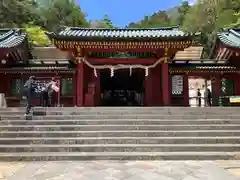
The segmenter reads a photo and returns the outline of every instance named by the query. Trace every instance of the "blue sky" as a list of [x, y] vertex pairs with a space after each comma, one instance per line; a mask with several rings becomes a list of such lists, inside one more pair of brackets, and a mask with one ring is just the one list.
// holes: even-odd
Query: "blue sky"
[[144, 15], [149, 15], [160, 10], [165, 10], [180, 4], [183, 0], [76, 0], [82, 9], [87, 15], [88, 19], [94, 20], [101, 19], [103, 18], [104, 14], [107, 14], [113, 22], [113, 24], [119, 27], [123, 27], [129, 23], [131, 22], [135, 22], [142, 19]]

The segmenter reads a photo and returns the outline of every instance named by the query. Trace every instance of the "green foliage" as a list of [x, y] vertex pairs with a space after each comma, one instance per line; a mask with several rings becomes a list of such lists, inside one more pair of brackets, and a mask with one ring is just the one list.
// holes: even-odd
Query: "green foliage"
[[29, 35], [31, 41], [34, 45], [38, 46], [42, 46], [49, 45], [49, 41], [45, 35], [43, 29], [47, 29], [49, 31], [55, 31], [59, 30], [59, 27], [64, 26], [74, 26], [78, 27], [82, 26], [87, 27], [88, 25], [85, 15], [82, 11], [79, 6], [75, 4], [74, 0], [38, 0], [40, 1], [32, 0], [2, 0], [0, 4], [0, 28], [25, 28]]
[[72, 0], [51, 0], [53, 1], [42, 2], [41, 10], [42, 14], [44, 17], [44, 26], [50, 31], [55, 31], [59, 30], [59, 27], [62, 26], [83, 27], [87, 27], [88, 23], [86, 19], [84, 14], [79, 6], [75, 4], [76, 3]]
[[113, 29], [111, 28], [116, 28], [113, 24], [111, 20], [107, 14], [105, 14], [103, 18], [103, 19], [100, 20], [90, 21], [90, 27], [95, 28], [108, 28]]
[[133, 22], [128, 25], [129, 28], [150, 28], [165, 27], [170, 25], [171, 24], [170, 19], [165, 11], [160, 11], [157, 13], [155, 13], [150, 16], [144, 16], [144, 18], [140, 21], [136, 23], [133, 23]]
[[240, 12], [239, 14], [240, 6], [240, 0], [197, 0], [197, 2], [193, 5], [191, 7], [187, 1], [183, 2], [177, 7], [169, 9], [169, 11], [160, 11], [150, 16], [144, 16], [142, 20], [136, 23], [130, 23], [127, 27], [142, 28], [146, 28], [176, 25], [180, 25], [181, 29], [188, 32], [201, 32], [202, 34], [200, 42], [204, 45], [205, 49], [205, 56], [208, 56], [211, 50], [212, 43], [216, 36], [216, 33], [221, 29], [225, 27], [233, 28], [234, 27], [240, 27]]
[[[89, 27], [89, 26], [97, 28], [116, 28], [112, 22], [108, 15], [104, 15], [103, 19], [96, 21], [90, 21], [90, 24], [86, 19], [86, 15], [79, 6], [72, 0], [1, 0], [0, 7], [0, 27], [5, 28], [20, 27], [24, 27], [28, 33], [32, 43], [37, 46], [44, 46], [50, 44], [44, 33], [44, 28], [48, 31], [58, 31], [61, 26]], [[159, 11], [149, 16], [144, 16], [143, 19], [138, 22], [132, 22], [126, 27], [135, 28], [154, 28], [167, 26], [178, 25], [185, 31], [196, 32], [202, 32], [201, 42], [205, 45], [206, 54], [210, 51], [212, 42], [217, 32], [222, 28], [231, 28], [240, 26], [240, 15], [239, 11], [240, 7], [240, 0], [198, 0], [194, 5], [190, 6], [187, 1], [183, 2], [177, 7], [172, 8], [166, 11]]]
[[0, 27], [3, 28], [9, 28], [22, 27], [22, 25], [28, 23], [32, 22], [36, 24], [37, 24], [41, 21], [41, 17], [37, 9], [37, 5], [35, 2], [35, 0], [1, 0], [0, 7]]
[[102, 20], [102, 21], [106, 28], [115, 28], [112, 22], [107, 14], [105, 14], [103, 19]]
[[175, 8], [177, 9], [177, 14], [174, 15], [176, 16], [172, 16], [171, 19], [172, 25], [182, 25], [185, 19], [186, 15], [188, 12], [190, 8], [190, 6], [188, 2], [189, 1], [185, 1], [181, 3], [179, 7]]
[[234, 15], [236, 19], [234, 22], [229, 25], [226, 25], [227, 28], [240, 28], [240, 12], [236, 13]]
[[24, 28], [28, 35], [29, 41], [33, 44], [31, 45], [38, 46], [47, 46], [51, 45], [51, 41], [48, 38], [45, 33], [46, 31], [41, 28], [40, 26], [32, 25], [25, 25], [25, 27]]
[[221, 29], [227, 26], [230, 27], [235, 27], [240, 24], [237, 23], [238, 19], [239, 18], [235, 15], [234, 15], [236, 11], [240, 9], [240, 5], [239, 0], [198, 0], [198, 2], [190, 8], [188, 12], [185, 17], [185, 19], [182, 25], [182, 29], [186, 31], [197, 32], [201, 32], [202, 34], [202, 43], [205, 47], [205, 56], [208, 56], [211, 50], [211, 46], [214, 38], [216, 37], [216, 33]]

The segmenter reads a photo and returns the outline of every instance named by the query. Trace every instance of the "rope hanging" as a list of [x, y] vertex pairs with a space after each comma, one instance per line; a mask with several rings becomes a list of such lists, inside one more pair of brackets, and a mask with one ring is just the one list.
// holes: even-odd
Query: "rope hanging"
[[114, 65], [93, 65], [88, 62], [84, 57], [80, 58], [76, 58], [86, 64], [89, 67], [93, 69], [94, 69], [94, 74], [97, 78], [97, 70], [106, 69], [110, 69], [111, 73], [111, 77], [115, 76], [114, 75], [114, 71], [116, 70], [123, 69], [130, 69], [130, 74], [132, 74], [132, 70], [133, 68], [137, 69], [145, 69], [145, 76], [148, 76], [149, 70], [149, 68], [154, 68], [159, 64], [163, 62], [163, 61], [167, 59], [167, 57], [163, 57], [156, 61], [154, 64], [150, 65], [137, 65], [133, 64], [129, 65], [120, 64]]

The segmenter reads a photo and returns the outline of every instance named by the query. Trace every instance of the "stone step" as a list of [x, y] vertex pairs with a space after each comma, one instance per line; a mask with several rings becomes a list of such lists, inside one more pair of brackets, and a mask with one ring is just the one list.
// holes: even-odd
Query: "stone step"
[[125, 119], [121, 120], [117, 119], [93, 119], [71, 120], [52, 120], [48, 119], [49, 120], [4, 120], [0, 121], [0, 125], [106, 125], [104, 124], [113, 125], [201, 125], [214, 124], [218, 125], [223, 124], [233, 124], [238, 125], [240, 124], [240, 120], [234, 119], [235, 120], [227, 119], [223, 119], [225, 120], [219, 119], [209, 119], [205, 120], [199, 119], [194, 119], [182, 120], [170, 119], [166, 120], [156, 119], [153, 120], [149, 119]]
[[0, 144], [3, 145], [10, 144], [8, 145], [17, 144], [239, 144], [240, 142], [240, 136], [232, 137], [234, 136], [220, 137], [181, 137], [170, 136], [168, 137], [22, 137], [4, 138], [0, 138]]
[[[130, 112], [139, 111], [162, 111], [175, 112], [176, 110], [198, 112], [204, 112], [209, 111], [207, 112], [215, 111], [215, 110], [223, 112], [224, 111], [233, 112], [237, 112], [240, 108], [240, 107], [142, 107], [124, 106], [121, 106], [117, 107], [49, 107], [45, 108], [41, 107], [35, 107], [32, 109], [40, 111], [44, 110], [51, 111], [70, 111], [79, 112], [83, 111], [86, 112], [86, 111], [90, 112], [94, 112], [113, 111], [117, 111], [115, 112], [124, 111], [132, 111]], [[0, 112], [5, 111], [19, 111], [24, 112], [26, 108], [24, 107], [10, 107], [6, 108], [0, 108]]]
[[215, 130], [240, 130], [240, 125], [232, 124], [226, 124], [214, 125], [210, 124], [206, 125], [112, 125], [106, 124], [104, 125], [5, 125], [7, 126], [0, 125], [0, 131], [53, 131], [102, 131], [106, 130], [111, 131], [122, 131], [126, 130], [131, 131], [137, 130], [156, 131], [169, 131], [198, 130], [210, 130], [208, 131]]
[[[189, 111], [191, 110], [186, 111], [182, 111], [178, 110], [174, 111], [160, 111], [162, 110], [156, 111], [146, 111], [142, 110], [136, 111], [129, 111], [131, 110], [125, 111], [80, 111], [60, 111], [62, 110], [56, 111], [47, 111], [41, 110], [43, 111], [36, 111], [36, 110], [31, 113], [33, 115], [121, 115], [125, 114], [126, 115], [137, 114], [142, 115], [146, 114], [163, 115], [206, 115], [219, 115], [234, 114], [238, 114], [239, 110], [237, 111], [223, 111], [219, 110], [207, 111]], [[0, 114], [1, 116], [10, 115], [22, 115], [26, 112], [24, 111], [1, 111]]]
[[[195, 111], [190, 109], [182, 110], [175, 109], [174, 111], [166, 110], [147, 110], [141, 109], [143, 110], [133, 110], [135, 111], [129, 110], [122, 110], [124, 111], [118, 110], [119, 111], [113, 110], [94, 111], [74, 110], [35, 110], [31, 113], [35, 114], [39, 114], [56, 115], [81, 115], [81, 114], [85, 115], [92, 114], [96, 115], [101, 114], [99, 115], [112, 114], [133, 114], [131, 113], [140, 114], [149, 114], [168, 115], [182, 115], [186, 114], [193, 115], [204, 115], [221, 114], [223, 115], [228, 113], [229, 114], [238, 114], [239, 110], [224, 110], [224, 111], [220, 109], [199, 111]], [[25, 113], [25, 111], [9, 111], [5, 110], [7, 111], [0, 111], [0, 115], [10, 115], [8, 114], [20, 115]]]
[[202, 115], [202, 116], [191, 115], [185, 114], [187, 115], [162, 115], [146, 114], [142, 115], [138, 114], [132, 114], [112, 115], [57, 115], [37, 116], [30, 116], [10, 115], [0, 116], [0, 120], [64, 120], [68, 119], [75, 120], [90, 119], [88, 120], [95, 119], [116, 119], [120, 120], [131, 119], [149, 119], [153, 120], [160, 119], [164, 120], [173, 119], [186, 120], [193, 119], [197, 119], [201, 120], [206, 119], [233, 119], [237, 120], [240, 119], [240, 112], [239, 114], [233, 115], [212, 115], [206, 116]]
[[151, 152], [189, 152], [203, 152], [201, 151], [208, 152], [235, 152], [240, 151], [240, 144], [59, 144], [55, 145], [49, 144], [27, 144], [21, 145], [13, 144], [11, 145], [0, 145], [0, 152], [6, 152], [4, 153], [13, 152]]
[[54, 137], [170, 137], [174, 136], [183, 137], [191, 137], [195, 136], [202, 137], [210, 136], [214, 137], [233, 136], [240, 136], [240, 130], [214, 130], [208, 131], [210, 130], [193, 130], [165, 131], [155, 131], [149, 130], [151, 131], [141, 130], [126, 130], [102, 131], [98, 130], [100, 131], [3, 131], [0, 133], [0, 137]]
[[133, 161], [140, 160], [239, 160], [240, 156], [239, 152], [149, 152], [93, 152], [70, 152], [72, 153], [66, 152], [43, 152], [45, 153], [37, 152], [25, 152], [23, 153], [0, 153], [0, 161], [81, 161], [92, 160], [90, 161], [99, 160], [135, 160]]
[[215, 161], [215, 162], [219, 168], [220, 167], [226, 169], [239, 169], [240, 167], [240, 161], [238, 160], [230, 160], [226, 161], [219, 160]]

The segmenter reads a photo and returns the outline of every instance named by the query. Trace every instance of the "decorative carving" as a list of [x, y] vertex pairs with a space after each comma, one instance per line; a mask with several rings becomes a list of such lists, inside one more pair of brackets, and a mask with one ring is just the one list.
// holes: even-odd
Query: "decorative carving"
[[91, 49], [98, 48], [102, 48], [106, 49], [113, 48], [117, 48], [121, 49], [126, 48], [130, 49], [133, 48], [150, 48], [155, 49], [164, 48], [167, 50], [169, 49], [167, 48], [179, 49], [183, 49], [190, 46], [193, 42], [191, 41], [180, 41], [176, 42], [170, 41], [150, 42], [136, 42], [132, 41], [124, 42], [113, 42], [89, 41], [85, 42], [83, 41], [65, 41], [53, 40], [54, 43], [57, 47], [60, 46], [65, 49], [71, 49], [75, 47], [75, 48], [79, 46], [81, 48], [93, 48]]
[[81, 50], [80, 46], [77, 46], [77, 56], [80, 57], [84, 54], [82, 54], [82, 48]]
[[112, 58], [136, 58], [138, 57], [132, 56], [127, 52], [119, 52], [114, 56], [109, 57]]
[[167, 46], [164, 50], [164, 56], [168, 56], [168, 49]]
[[168, 63], [168, 57], [165, 57], [164, 62], [164, 63]]

